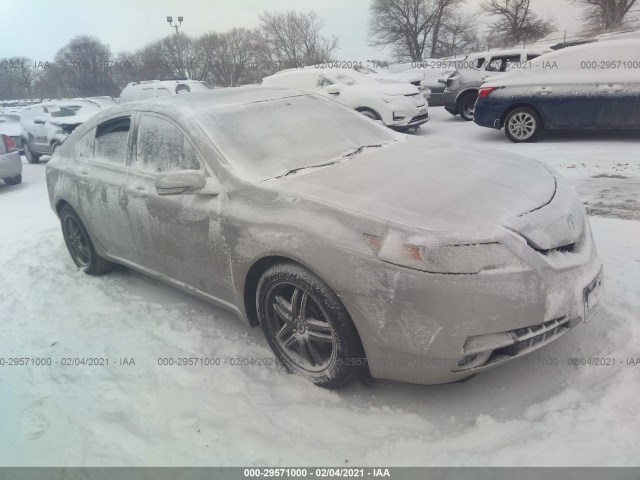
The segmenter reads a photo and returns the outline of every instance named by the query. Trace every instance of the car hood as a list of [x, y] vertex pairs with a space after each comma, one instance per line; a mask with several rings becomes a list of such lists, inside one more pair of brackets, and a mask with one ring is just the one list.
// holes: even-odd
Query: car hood
[[418, 82], [422, 81], [425, 77], [423, 74], [416, 72], [402, 72], [404, 73], [388, 74], [385, 73], [371, 74], [371, 77], [383, 83], [409, 83]]
[[392, 96], [397, 95], [412, 95], [420, 93], [417, 87], [409, 83], [386, 83], [375, 81], [370, 82], [372, 83], [365, 83], [353, 85], [349, 88], [356, 88], [360, 90], [379, 93]]
[[324, 168], [302, 171], [295, 175], [274, 180], [277, 188], [347, 210], [420, 229], [434, 231], [477, 231], [512, 224], [514, 219], [548, 204], [554, 196], [557, 184], [556, 178], [543, 164], [523, 157], [514, 156], [491, 150], [468, 149], [447, 144], [438, 145], [408, 138], [390, 146], [368, 150], [352, 158]]

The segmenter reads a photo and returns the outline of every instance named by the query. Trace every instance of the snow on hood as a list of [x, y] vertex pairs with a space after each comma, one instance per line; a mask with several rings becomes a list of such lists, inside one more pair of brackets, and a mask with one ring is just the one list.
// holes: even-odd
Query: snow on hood
[[555, 193], [556, 179], [544, 165], [526, 158], [489, 150], [467, 149], [446, 144], [429, 144], [427, 149], [424, 142], [409, 138], [407, 140], [384, 148], [372, 150], [332, 166], [281, 179], [274, 186], [285, 190], [289, 193], [301, 195], [367, 215], [425, 230], [440, 231], [474, 231], [494, 228], [549, 203]]
[[350, 88], [356, 87], [360, 89], [392, 96], [395, 95], [412, 95], [420, 93], [417, 87], [409, 83], [384, 83], [376, 81], [371, 83], [350, 85]]
[[77, 115], [62, 117], [53, 117], [48, 119], [47, 122], [53, 125], [63, 126], [63, 125], [67, 126], [79, 125], [90, 119], [92, 117], [98, 112], [93, 112], [82, 115]]
[[393, 74], [391, 73], [385, 74], [386, 73], [369, 74], [378, 81], [386, 83], [407, 83], [420, 82], [425, 78], [424, 75], [418, 72], [405, 72]]
[[0, 134], [5, 134], [12, 137], [20, 136], [22, 131], [20, 120], [14, 120], [10, 119], [8, 120], [0, 114]]

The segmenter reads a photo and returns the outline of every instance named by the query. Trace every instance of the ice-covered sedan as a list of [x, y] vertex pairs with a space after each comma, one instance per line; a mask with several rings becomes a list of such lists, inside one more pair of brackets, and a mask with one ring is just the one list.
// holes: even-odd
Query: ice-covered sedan
[[640, 39], [603, 41], [572, 47], [541, 56], [518, 70], [492, 78], [480, 88], [475, 108], [475, 122], [481, 126], [499, 129], [504, 128], [507, 137], [514, 142], [533, 142], [545, 130], [620, 130], [633, 129], [640, 130]]
[[114, 263], [126, 265], [232, 311], [252, 326], [260, 325], [277, 358], [289, 369], [324, 387], [339, 387], [367, 369], [373, 377], [420, 383], [443, 383], [455, 381], [521, 356], [555, 340], [597, 311], [602, 295], [602, 271], [584, 209], [571, 188], [548, 166], [503, 154], [429, 142], [399, 134], [321, 96], [285, 89], [263, 87], [219, 90], [124, 104], [96, 115], [75, 130], [46, 167], [50, 204], [61, 220], [63, 236], [74, 263], [90, 275], [104, 273]]

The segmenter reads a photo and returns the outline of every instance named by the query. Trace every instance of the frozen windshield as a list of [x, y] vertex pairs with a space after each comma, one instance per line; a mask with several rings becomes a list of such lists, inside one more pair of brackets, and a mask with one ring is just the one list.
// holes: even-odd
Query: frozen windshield
[[93, 114], [100, 112], [101, 108], [96, 104], [88, 102], [79, 102], [77, 103], [61, 104], [47, 107], [47, 111], [55, 118], [62, 117], [77, 116], [81, 116]]
[[388, 144], [398, 138], [397, 134], [330, 101], [313, 96], [298, 96], [229, 107], [212, 109], [199, 114], [199, 121], [209, 136], [222, 152], [239, 176], [251, 181], [258, 181], [282, 175], [288, 172], [329, 162], [364, 146]]

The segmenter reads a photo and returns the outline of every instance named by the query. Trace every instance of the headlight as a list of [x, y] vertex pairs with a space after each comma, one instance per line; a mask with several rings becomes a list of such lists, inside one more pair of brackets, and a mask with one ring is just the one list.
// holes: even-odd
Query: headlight
[[422, 271], [434, 273], [465, 274], [475, 274], [485, 271], [496, 270], [511, 267], [521, 268], [521, 262], [514, 254], [498, 242], [484, 243], [436, 245], [428, 246], [405, 243], [399, 238], [389, 234], [383, 241], [381, 237], [365, 234], [364, 238], [380, 260], [388, 263]]

